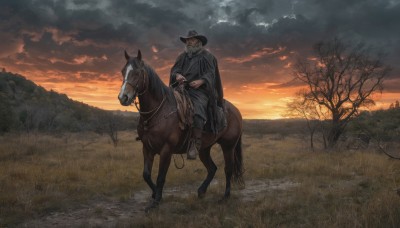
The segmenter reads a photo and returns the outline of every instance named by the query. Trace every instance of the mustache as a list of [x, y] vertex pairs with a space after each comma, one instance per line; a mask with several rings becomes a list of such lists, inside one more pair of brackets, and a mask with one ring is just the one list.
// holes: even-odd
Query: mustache
[[191, 52], [195, 52], [203, 48], [201, 47], [203, 46], [186, 46], [186, 51]]
[[202, 43], [200, 42], [196, 43], [194, 43], [192, 44], [186, 43], [186, 46], [189, 47], [198, 47], [202, 46]]

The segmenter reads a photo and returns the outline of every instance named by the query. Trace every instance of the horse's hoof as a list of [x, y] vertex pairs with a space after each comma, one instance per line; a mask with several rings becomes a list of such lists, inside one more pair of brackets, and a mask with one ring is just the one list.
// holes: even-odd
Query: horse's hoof
[[149, 206], [148, 205], [145, 209], [145, 213], [148, 213], [152, 210], [156, 208], [158, 208], [159, 204], [160, 203], [156, 201], [152, 201]]

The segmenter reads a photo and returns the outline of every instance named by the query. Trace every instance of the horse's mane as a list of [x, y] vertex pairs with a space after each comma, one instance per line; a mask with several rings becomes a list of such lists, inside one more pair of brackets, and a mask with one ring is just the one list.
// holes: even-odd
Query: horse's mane
[[149, 92], [150, 92], [158, 97], [162, 97], [165, 96], [167, 100], [171, 101], [175, 101], [172, 90], [171, 88], [165, 85], [165, 84], [160, 78], [153, 68], [147, 64], [144, 64], [145, 70], [147, 71], [149, 79], [149, 88], [148, 86]]

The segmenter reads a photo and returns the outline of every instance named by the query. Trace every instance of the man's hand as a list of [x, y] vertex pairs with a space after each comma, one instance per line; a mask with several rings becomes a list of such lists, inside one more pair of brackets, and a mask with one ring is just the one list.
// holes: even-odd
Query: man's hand
[[182, 84], [185, 80], [186, 82], [186, 78], [182, 75], [179, 73], [177, 73], [176, 76], [176, 81], [180, 84]]
[[199, 80], [195, 80], [193, 81], [189, 84], [192, 88], [197, 89], [202, 85], [204, 84], [204, 80], [200, 79]]

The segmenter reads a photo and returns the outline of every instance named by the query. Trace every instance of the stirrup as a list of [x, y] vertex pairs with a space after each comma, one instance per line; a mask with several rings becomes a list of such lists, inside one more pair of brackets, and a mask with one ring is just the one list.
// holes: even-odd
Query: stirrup
[[193, 141], [189, 144], [191, 144], [188, 151], [187, 152], [187, 159], [190, 160], [195, 160], [197, 156], [198, 152], [197, 147], [196, 149], [195, 142]]
[[192, 139], [190, 143], [190, 145], [189, 149], [187, 153], [187, 159], [190, 160], [195, 160], [199, 151], [201, 144], [201, 139]]

